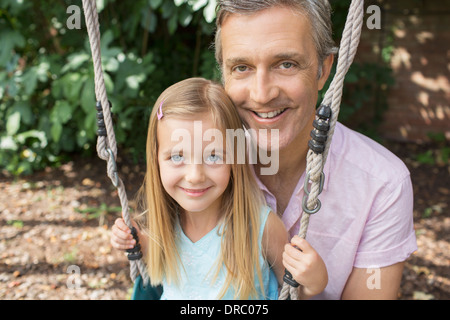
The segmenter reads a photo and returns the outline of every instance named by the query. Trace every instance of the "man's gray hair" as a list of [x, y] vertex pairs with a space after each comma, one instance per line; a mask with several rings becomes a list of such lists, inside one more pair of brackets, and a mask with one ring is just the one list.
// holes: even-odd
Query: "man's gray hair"
[[319, 64], [319, 77], [321, 73], [323, 62], [330, 54], [335, 54], [338, 52], [332, 37], [331, 6], [327, 0], [218, 0], [218, 9], [216, 23], [217, 28], [215, 41], [216, 59], [221, 68], [223, 63], [221, 39], [221, 27], [226, 17], [233, 14], [250, 15], [263, 10], [274, 7], [284, 7], [291, 8], [300, 13], [306, 15], [310, 22], [312, 27], [312, 35], [317, 52]]

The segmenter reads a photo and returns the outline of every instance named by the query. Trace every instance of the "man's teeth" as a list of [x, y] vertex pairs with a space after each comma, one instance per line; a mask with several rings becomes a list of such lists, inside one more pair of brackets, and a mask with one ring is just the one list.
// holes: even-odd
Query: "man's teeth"
[[274, 112], [264, 113], [256, 113], [259, 117], [264, 118], [269, 118], [269, 119], [273, 118], [277, 116], [285, 111], [285, 109], [281, 110], [275, 111]]

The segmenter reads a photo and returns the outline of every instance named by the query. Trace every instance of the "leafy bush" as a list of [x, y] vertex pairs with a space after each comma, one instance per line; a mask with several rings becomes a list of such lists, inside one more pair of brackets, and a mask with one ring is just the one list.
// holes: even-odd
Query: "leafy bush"
[[[392, 70], [389, 64], [393, 50], [393, 39], [390, 31], [383, 30], [385, 39], [379, 43], [381, 49], [377, 63], [372, 62], [354, 61], [345, 77], [343, 93], [339, 116], [339, 121], [354, 129], [376, 140], [380, 140], [377, 128], [381, 122], [383, 113], [388, 107], [387, 103], [388, 91], [394, 84], [394, 79]], [[342, 35], [347, 17], [350, 1], [330, 1], [333, 12], [332, 18], [333, 22], [333, 32], [337, 44], [340, 44], [340, 36]], [[323, 98], [336, 71], [336, 62], [333, 67], [329, 78], [324, 88], [319, 95], [318, 106]], [[370, 32], [364, 23], [362, 32]]]
[[[82, 8], [82, 1], [26, 1], [0, 0], [0, 36], [2, 43], [0, 50], [0, 166], [15, 174], [26, 174], [46, 166], [60, 163], [64, 156], [75, 152], [92, 153], [95, 148], [96, 115], [95, 108], [94, 79], [89, 45], [82, 15], [82, 29], [69, 30], [65, 24], [70, 15], [66, 10], [72, 4]], [[102, 60], [105, 73], [105, 81], [115, 120], [115, 131], [118, 142], [137, 158], [144, 151], [147, 121], [153, 103], [164, 88], [177, 81], [195, 75], [214, 77], [214, 68], [207, 68], [202, 66], [213, 66], [214, 56], [210, 46], [214, 29], [215, 1], [199, 0], [142, 0], [134, 1], [98, 0], [97, 5], [100, 12]]]
[[[48, 166], [57, 165], [75, 153], [91, 154], [95, 152], [96, 133], [94, 78], [89, 44], [82, 14], [81, 19], [81, 29], [68, 29], [66, 23], [71, 14], [65, 11], [71, 4], [82, 8], [81, 0], [33, 1], [0, 0], [0, 123], [0, 167], [16, 175], [30, 173]], [[96, 0], [100, 16], [102, 60], [108, 96], [111, 101], [116, 135], [122, 154], [127, 153], [137, 159], [141, 158], [145, 150], [147, 120], [154, 102], [160, 93], [168, 86], [182, 79], [193, 76], [202, 76], [212, 79], [219, 77], [211, 46], [213, 38], [216, 0], [139, 0], [131, 1], [109, 0]], [[345, 22], [347, 7], [337, 7], [335, 15], [339, 26]], [[355, 83], [370, 69], [364, 66], [348, 76]], [[375, 67], [375, 73], [369, 81], [378, 81]], [[350, 101], [361, 91], [355, 89]]]

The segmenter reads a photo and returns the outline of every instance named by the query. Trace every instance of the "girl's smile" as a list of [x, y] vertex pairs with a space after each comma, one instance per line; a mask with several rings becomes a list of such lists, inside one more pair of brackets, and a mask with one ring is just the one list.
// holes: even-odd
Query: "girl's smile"
[[187, 195], [191, 197], [200, 197], [204, 195], [207, 191], [211, 189], [211, 187], [210, 187], [203, 189], [188, 189], [180, 187], [186, 194]]

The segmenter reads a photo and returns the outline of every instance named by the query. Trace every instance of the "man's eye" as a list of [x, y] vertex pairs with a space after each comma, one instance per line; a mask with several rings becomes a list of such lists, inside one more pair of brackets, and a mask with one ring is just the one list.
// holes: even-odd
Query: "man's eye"
[[248, 70], [247, 66], [243, 65], [241, 65], [236, 67], [235, 66], [234, 71], [240, 72], [244, 72]]
[[290, 62], [285, 62], [281, 64], [281, 67], [284, 69], [289, 69], [295, 66], [294, 65], [294, 64]]

